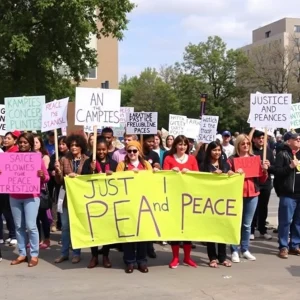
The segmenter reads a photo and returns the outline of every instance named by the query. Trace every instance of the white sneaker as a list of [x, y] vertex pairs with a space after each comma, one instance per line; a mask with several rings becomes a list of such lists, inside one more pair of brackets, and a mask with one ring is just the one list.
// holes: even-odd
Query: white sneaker
[[11, 242], [11, 238], [9, 238], [5, 240], [5, 243], [8, 244]]
[[255, 261], [256, 260], [256, 256], [255, 258], [249, 251], [247, 251], [243, 253], [243, 257], [250, 261]]
[[250, 240], [255, 240], [255, 235], [253, 234], [250, 235]]
[[271, 235], [267, 233], [266, 233], [262, 235], [261, 233], [261, 238], [263, 238], [267, 240], [271, 240], [272, 239], [272, 235]]
[[164, 241], [160, 243], [164, 246], [169, 244], [168, 243]]
[[233, 263], [239, 263], [240, 261], [239, 253], [236, 251], [235, 251], [232, 253], [231, 260]]
[[13, 246], [17, 245], [17, 240], [15, 239], [11, 239], [10, 243], [8, 244], [11, 246]]
[[2, 239], [0, 239], [0, 244], [4, 244], [4, 240]]

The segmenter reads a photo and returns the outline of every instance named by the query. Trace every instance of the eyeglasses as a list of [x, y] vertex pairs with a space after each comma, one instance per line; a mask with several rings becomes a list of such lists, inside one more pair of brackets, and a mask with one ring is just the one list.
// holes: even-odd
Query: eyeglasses
[[240, 146], [247, 146], [245, 145], [250, 146], [250, 143], [248, 142], [244, 142], [240, 144], [242, 145]]
[[135, 154], [139, 151], [136, 149], [132, 149], [134, 150], [127, 150], [127, 152], [128, 154], [133, 153]]

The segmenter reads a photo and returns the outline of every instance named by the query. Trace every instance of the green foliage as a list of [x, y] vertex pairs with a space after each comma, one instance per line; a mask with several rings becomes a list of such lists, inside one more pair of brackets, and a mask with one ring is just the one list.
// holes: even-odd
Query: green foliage
[[[121, 40], [123, 36], [123, 31], [126, 30], [128, 21], [126, 15], [134, 8], [134, 4], [127, 0], [26, 0], [22, 1], [0, 0], [0, 7], [1, 14], [0, 23], [0, 97], [2, 101], [4, 96], [18, 96], [40, 94], [45, 94], [48, 100], [63, 97], [70, 94], [73, 82], [77, 85], [88, 72], [88, 67], [95, 67], [97, 63], [96, 51], [88, 47], [91, 33], [99, 38], [111, 36]], [[59, 69], [63, 66], [67, 72], [62, 75]]]

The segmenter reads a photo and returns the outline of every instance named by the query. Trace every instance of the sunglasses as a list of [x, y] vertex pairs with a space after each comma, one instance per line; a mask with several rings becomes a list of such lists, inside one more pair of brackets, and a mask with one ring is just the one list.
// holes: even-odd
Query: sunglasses
[[139, 151], [136, 149], [132, 149], [134, 150], [127, 150], [127, 152], [128, 154], [133, 153], [135, 154]]
[[240, 144], [242, 145], [240, 146], [247, 146], [245, 145], [250, 146], [250, 143], [248, 142], [244, 142]]

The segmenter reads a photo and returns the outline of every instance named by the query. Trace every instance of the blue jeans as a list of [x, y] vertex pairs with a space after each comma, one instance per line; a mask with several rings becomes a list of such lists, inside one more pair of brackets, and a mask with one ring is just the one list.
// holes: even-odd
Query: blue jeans
[[147, 251], [147, 243], [149, 242], [131, 242], [127, 243], [123, 243], [123, 252], [124, 254], [123, 259], [126, 265], [127, 264], [134, 264], [136, 263], [140, 265], [148, 263], [147, 262], [147, 257], [146, 259]]
[[[300, 199], [295, 199], [288, 197], [280, 197], [278, 217], [279, 224], [278, 227], [278, 233], [279, 249], [285, 248], [290, 249], [298, 249], [300, 244]], [[288, 242], [290, 232], [290, 244]]]
[[[249, 244], [251, 231], [251, 227], [252, 221], [254, 216], [258, 201], [258, 197], [254, 197], [244, 197], [243, 200], [243, 212], [242, 217], [241, 238], [241, 252], [243, 253], [249, 250]], [[239, 245], [231, 245], [231, 252], [238, 251]]]
[[26, 228], [28, 233], [30, 246], [30, 253], [31, 257], [38, 257], [39, 251], [39, 235], [36, 223], [36, 220], [39, 208], [40, 203], [40, 199], [39, 197], [23, 199], [17, 199], [10, 197], [10, 204], [14, 220], [16, 232], [16, 236], [18, 244], [19, 254], [21, 256], [26, 256], [26, 249], [27, 239]]
[[[70, 230], [69, 219], [68, 209], [64, 207], [63, 209], [63, 213], [61, 214], [62, 232], [62, 242], [61, 255], [65, 257], [68, 257], [69, 255], [69, 249], [71, 242]], [[81, 252], [81, 249], [73, 249], [73, 256], [80, 256]]]

